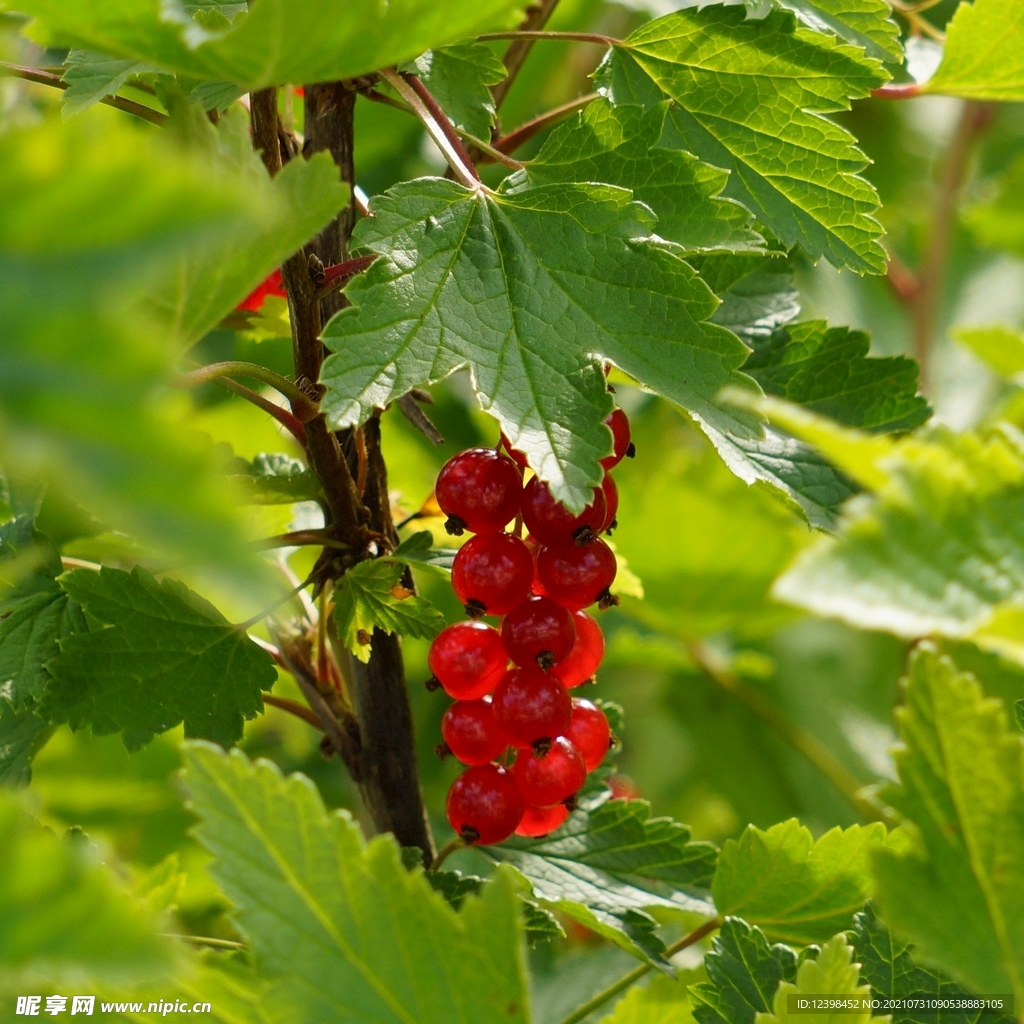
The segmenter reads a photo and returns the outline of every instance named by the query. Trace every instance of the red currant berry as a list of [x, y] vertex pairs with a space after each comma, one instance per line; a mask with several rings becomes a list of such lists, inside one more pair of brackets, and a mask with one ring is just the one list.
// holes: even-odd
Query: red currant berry
[[588, 700], [573, 699], [572, 719], [565, 735], [576, 747], [582, 756], [588, 772], [597, 768], [603, 761], [609, 749], [611, 741], [611, 731], [607, 719], [602, 710]]
[[446, 813], [451, 827], [468, 844], [490, 845], [501, 842], [512, 834], [521, 820], [524, 804], [511, 773], [497, 765], [485, 764], [468, 768], [451, 786], [446, 801]]
[[611, 791], [611, 795], [612, 799], [634, 800], [640, 797], [639, 791], [631, 778], [625, 775], [616, 775], [608, 778], [608, 786]]
[[537, 665], [546, 671], [568, 655], [576, 639], [575, 627], [571, 613], [559, 604], [543, 596], [530, 596], [505, 616], [501, 629], [501, 636], [509, 657], [519, 666]]
[[540, 807], [526, 806], [520, 823], [516, 830], [517, 835], [528, 837], [540, 837], [554, 831], [562, 825], [571, 813], [565, 804], [557, 804], [551, 807]]
[[530, 747], [536, 740], [551, 739], [564, 733], [571, 721], [571, 699], [565, 687], [538, 668], [530, 666], [510, 671], [500, 681], [493, 695], [494, 712], [500, 727], [513, 745], [522, 748]]
[[499, 531], [517, 515], [520, 509], [522, 486], [520, 474], [513, 462], [489, 448], [475, 448], [458, 453], [443, 466], [436, 481], [435, 497], [442, 511], [449, 517], [445, 527], [450, 534], [460, 535], [467, 529], [476, 533], [493, 533]]
[[592, 679], [603, 658], [605, 645], [603, 633], [597, 622], [589, 615], [582, 611], [574, 611], [573, 618], [576, 630], [576, 640], [568, 655], [551, 669], [551, 674], [569, 688], [576, 687]]
[[574, 543], [582, 545], [589, 543], [600, 533], [606, 518], [607, 504], [602, 488], [594, 488], [593, 501], [576, 517], [554, 499], [548, 486], [537, 477], [533, 477], [524, 490], [522, 506], [523, 520], [531, 535], [543, 543], [567, 544]]
[[559, 603], [574, 611], [587, 607], [600, 599], [603, 603], [617, 603], [607, 592], [616, 575], [617, 567], [614, 554], [604, 541], [598, 540], [585, 547], [544, 545], [537, 556], [537, 576], [545, 594]]
[[433, 640], [428, 655], [428, 665], [434, 676], [449, 695], [458, 700], [475, 700], [492, 691], [507, 669], [508, 657], [499, 633], [488, 625], [478, 622], [459, 622], [447, 627]]
[[528, 461], [526, 455], [522, 452], [512, 447], [511, 443], [505, 434], [501, 431], [501, 442], [508, 455], [520, 468], [524, 469], [528, 468]]
[[558, 804], [572, 796], [582, 787], [587, 773], [584, 759], [573, 743], [563, 735], [551, 741], [539, 741], [531, 750], [521, 750], [517, 755], [513, 771], [513, 776], [525, 803], [535, 806], [544, 807]]
[[471, 615], [489, 614], [500, 615], [506, 614], [524, 600], [530, 591], [534, 573], [533, 557], [523, 541], [509, 534], [495, 533], [474, 537], [459, 549], [454, 559], [451, 580], [454, 591]]
[[635, 449], [632, 445], [629, 421], [625, 413], [620, 409], [616, 408], [604, 422], [612, 430], [614, 450], [612, 454], [600, 460], [603, 467], [608, 470], [614, 467], [625, 457], [635, 455]]
[[509, 745], [495, 718], [490, 696], [481, 699], [455, 702], [446, 710], [441, 723], [441, 733], [449, 751], [461, 762], [468, 765], [481, 765], [496, 759]]
[[606, 474], [602, 482], [602, 488], [606, 501], [606, 516], [601, 531], [611, 534], [618, 524], [616, 519], [619, 503], [619, 498], [617, 486], [611, 476]]

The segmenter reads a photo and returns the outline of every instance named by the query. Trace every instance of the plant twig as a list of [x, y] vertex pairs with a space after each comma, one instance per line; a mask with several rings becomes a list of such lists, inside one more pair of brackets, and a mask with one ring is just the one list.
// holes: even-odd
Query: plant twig
[[[70, 88], [59, 75], [39, 69], [0, 61], [0, 74], [64, 90]], [[168, 116], [143, 104], [115, 95], [102, 97], [99, 102], [131, 114], [158, 126], [162, 126], [168, 121]]]
[[598, 97], [598, 93], [592, 92], [554, 108], [526, 122], [507, 134], [498, 138], [493, 141], [493, 148], [504, 153], [511, 153], [543, 129], [585, 106]]
[[917, 276], [898, 256], [890, 253], [887, 260], [886, 279], [891, 289], [899, 301], [904, 304], [912, 307], [919, 287]]
[[464, 840], [457, 836], [439, 850], [430, 867], [431, 872], [439, 871], [441, 866], [448, 856], [460, 849], [465, 848], [466, 844]]
[[975, 144], [994, 116], [996, 104], [965, 101], [957, 124], [942, 160], [935, 193], [932, 215], [923, 250], [924, 257], [917, 276], [918, 283], [913, 306], [913, 352], [920, 366], [922, 388], [926, 387], [929, 376], [931, 351], [939, 316], [943, 290], [956, 224], [959, 199], [968, 174]]
[[932, 6], [931, 2], [919, 3], [908, 3], [903, 0], [889, 0], [889, 4], [893, 9], [904, 17], [915, 34], [925, 34], [937, 42], [944, 43], [946, 38], [945, 33], [920, 16], [920, 12]]
[[[532, 39], [517, 39], [512, 41], [502, 57], [502, 62], [506, 69], [506, 76], [502, 81], [490, 88], [496, 111], [500, 108], [531, 51], [533, 43]], [[543, 30], [559, 0], [538, 0], [527, 9], [526, 15], [519, 27], [519, 31], [528, 31]]]
[[721, 658], [702, 641], [691, 641], [686, 643], [687, 652], [707, 678], [732, 695], [800, 752], [824, 775], [859, 814], [870, 820], [881, 820], [881, 814], [871, 801], [859, 792], [864, 786], [823, 743], [794, 723], [757, 692], [745, 684], [724, 665]]
[[270, 616], [278, 608], [307, 587], [313, 579], [306, 579], [298, 584], [271, 605], [244, 622], [236, 624], [235, 628], [242, 632], [246, 631]]
[[[642, 963], [600, 992], [563, 1019], [559, 1024], [577, 1024], [617, 995], [634, 984], [652, 970], [651, 964]], [[722, 922], [721, 918], [715, 917], [706, 922], [667, 948], [664, 955], [667, 959], [684, 949], [696, 943], [721, 926]]]
[[300, 530], [263, 538], [254, 542], [254, 546], [261, 550], [269, 550], [277, 548], [295, 546], [319, 546], [336, 548], [340, 550], [349, 550], [349, 546], [343, 542], [333, 538], [327, 532], [316, 530]]
[[318, 716], [308, 707], [304, 706], [293, 700], [264, 692], [262, 696], [263, 703], [277, 708], [301, 719], [311, 725], [322, 733], [324, 732], [323, 726]]
[[277, 405], [262, 395], [227, 377], [216, 378], [216, 383], [232, 391], [261, 409], [275, 419], [291, 433], [301, 445], [305, 448], [306, 440], [305, 428], [302, 423], [287, 409]]
[[875, 98], [894, 100], [901, 100], [916, 97], [922, 93], [922, 85], [916, 83], [890, 83], [871, 90], [870, 95]]
[[242, 361], [226, 361], [200, 367], [179, 375], [173, 382], [177, 387], [190, 388], [224, 377], [242, 376], [260, 381], [272, 387], [290, 401], [294, 413], [300, 421], [306, 422], [318, 413], [318, 403], [295, 383], [269, 369], [258, 364]]
[[622, 41], [613, 37], [594, 33], [550, 31], [534, 31], [512, 30], [508, 31], [483, 34], [477, 37], [478, 41], [487, 41], [507, 39], [524, 40], [545, 40], [570, 42], [572, 41], [590, 43], [605, 46], [612, 46], [621, 45]]
[[247, 948], [245, 944], [237, 941], [211, 937], [180, 934], [174, 933], [163, 933], [158, 937], [165, 938], [173, 938], [206, 947], [235, 950], [242, 950]]

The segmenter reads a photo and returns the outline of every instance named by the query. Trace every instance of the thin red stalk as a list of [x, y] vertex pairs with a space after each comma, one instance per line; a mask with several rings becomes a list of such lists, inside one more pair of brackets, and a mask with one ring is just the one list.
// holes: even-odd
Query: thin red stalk
[[450, 121], [440, 105], [427, 88], [425, 84], [416, 75], [404, 74], [403, 78], [415, 91], [445, 135], [457, 155], [476, 179], [480, 179], [472, 160]]
[[[506, 77], [490, 89], [496, 111], [500, 108], [528, 57], [534, 41], [530, 39], [517, 38], [510, 43], [501, 59], [506, 69]], [[525, 17], [518, 27], [519, 31], [543, 30], [559, 0], [537, 0], [529, 6]]]
[[922, 86], [917, 83], [890, 83], [874, 89], [870, 93], [872, 97], [893, 100], [901, 100], [916, 97], [922, 93]]
[[493, 141], [493, 147], [503, 153], [511, 153], [543, 129], [585, 106], [598, 97], [598, 93], [589, 93], [546, 112], [521, 125], [509, 133]]
[[261, 697], [264, 703], [284, 711], [308, 723], [322, 733], [324, 732], [324, 727], [319, 718], [310, 708], [304, 706], [293, 700], [280, 697], [264, 692]]
[[225, 387], [257, 406], [284, 426], [296, 439], [302, 446], [306, 447], [306, 434], [304, 426], [289, 410], [277, 405], [258, 393], [227, 377], [216, 378], [215, 383]]

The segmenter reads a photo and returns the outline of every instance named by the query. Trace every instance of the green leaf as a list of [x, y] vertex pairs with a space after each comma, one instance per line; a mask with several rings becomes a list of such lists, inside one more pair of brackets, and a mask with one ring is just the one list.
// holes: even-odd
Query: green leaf
[[1024, 699], [1017, 699], [1014, 704], [1016, 720], [1019, 727], [1024, 731]]
[[875, 189], [857, 173], [869, 163], [848, 131], [821, 115], [849, 108], [849, 100], [864, 97], [889, 77], [881, 65], [831, 37], [798, 27], [790, 12], [774, 12], [762, 21], [745, 21], [743, 8], [710, 7], [700, 11], [684, 10], [644, 24], [627, 38], [601, 72], [600, 81], [616, 103], [650, 103], [662, 92], [674, 101], [660, 145], [687, 150], [708, 163], [731, 171], [723, 195], [741, 202], [788, 247], [799, 243], [813, 259], [825, 255], [834, 266], [875, 273], [885, 272], [885, 254], [878, 240], [883, 230], [873, 216], [879, 204]]
[[687, 988], [681, 981], [660, 975], [655, 977], [644, 987], [636, 986], [629, 990], [625, 997], [616, 1005], [615, 1010], [610, 1016], [602, 1019], [601, 1024], [693, 1024], [694, 1019], [687, 994]]
[[788, 261], [773, 255], [753, 262], [749, 256], [731, 257], [715, 256], [695, 262], [695, 266], [723, 302], [710, 319], [730, 329], [753, 348], [769, 339], [774, 331], [796, 318], [801, 310], [799, 295], [793, 284], [793, 272]]
[[457, 549], [433, 547], [433, 536], [430, 531], [423, 530], [411, 535], [404, 540], [393, 553], [392, 557], [401, 561], [412, 568], [428, 570], [444, 578], [448, 579]]
[[[968, 992], [942, 972], [923, 966], [914, 958], [914, 945], [893, 935], [877, 915], [870, 901], [854, 919], [854, 928], [848, 934], [861, 968], [861, 979], [871, 985], [872, 993], [876, 998], [925, 996], [952, 999], [970, 996]], [[920, 1011], [912, 1009], [892, 1012], [892, 1024], [939, 1024], [946, 1019], [973, 1024], [983, 1020], [995, 1024], [1011, 1024], [1012, 1016], [965, 1012]]]
[[153, 70], [148, 65], [129, 59], [122, 59], [87, 50], [71, 49], [64, 61], [66, 69], [61, 80], [68, 86], [63, 95], [62, 113], [67, 117], [78, 113], [108, 96], [115, 95], [130, 77]]
[[239, 485], [247, 500], [255, 504], [288, 504], [320, 498], [322, 492], [316, 477], [303, 461], [283, 453], [260, 453], [250, 462], [242, 460], [232, 466], [232, 477]]
[[381, 5], [377, 0], [264, 0], [230, 20], [219, 12], [212, 18], [198, 5], [172, 0], [18, 0], [18, 10], [39, 20], [48, 40], [147, 62], [192, 78], [234, 82], [250, 91], [273, 85], [332, 81], [357, 77], [417, 56], [426, 50], [515, 23], [523, 6], [521, 0], [481, 0], [472, 4], [440, 5], [429, 0], [402, 0]]
[[535, 898], [605, 936], [630, 951], [653, 962], [662, 962], [663, 943], [654, 933], [656, 923], [646, 910], [661, 907], [683, 909], [710, 916], [714, 911], [701, 889], [709, 883], [717, 850], [709, 843], [691, 841], [691, 829], [668, 818], [650, 818], [650, 806], [644, 801], [607, 800], [601, 804], [574, 812], [563, 826], [549, 836], [536, 839], [514, 837], [500, 846], [480, 848], [480, 852], [496, 861], [511, 864], [528, 880]]
[[763, 831], [749, 824], [738, 840], [727, 839], [720, 853], [711, 891], [719, 914], [736, 916], [760, 927], [768, 939], [803, 945], [824, 941], [839, 930], [849, 927], [854, 913], [861, 908], [870, 890], [869, 851], [885, 842], [886, 828], [880, 823], [831, 829], [815, 841], [809, 830], [794, 818]]
[[88, 723], [96, 735], [119, 731], [128, 750], [138, 749], [158, 734], [184, 721], [186, 735], [213, 739], [228, 746], [242, 736], [243, 718], [252, 718], [262, 709], [261, 691], [272, 687], [277, 674], [270, 656], [201, 597], [174, 579], [159, 582], [139, 565], [130, 572], [105, 567], [99, 572], [78, 569], [60, 578], [64, 591], [101, 625], [90, 632], [77, 632], [60, 642], [60, 655], [47, 666], [53, 678], [42, 706], [48, 721], [69, 723], [75, 730]]
[[780, 982], [795, 980], [797, 967], [797, 955], [788, 947], [781, 944], [769, 945], [762, 932], [741, 919], [729, 917], [725, 920], [710, 952], [704, 955], [709, 981], [689, 987], [694, 1016], [698, 1024], [754, 1024], [756, 1013], [767, 1013]]
[[714, 403], [716, 393], [726, 383], [749, 383], [737, 370], [747, 351], [732, 333], [706, 322], [717, 302], [688, 264], [649, 237], [652, 216], [625, 191], [611, 186], [564, 184], [530, 187], [518, 175], [500, 192], [472, 191], [442, 179], [424, 179], [399, 185], [373, 202], [374, 215], [358, 224], [355, 243], [382, 256], [346, 290], [353, 305], [337, 314], [324, 329], [323, 340], [336, 354], [326, 359], [320, 379], [329, 387], [321, 405], [336, 428], [357, 423], [411, 388], [436, 382], [462, 366], [470, 367], [478, 399], [567, 508], [581, 510], [602, 473], [598, 460], [611, 450], [610, 431], [602, 424], [612, 405], [598, 357], [610, 360], [635, 379], [715, 423], [740, 424]]
[[975, 0], [971, 3], [961, 3], [946, 28], [946, 38], [942, 60], [935, 74], [924, 86], [926, 92], [960, 96], [971, 99], [1011, 102], [1024, 100], [1024, 53], [1019, 45], [1024, 26], [1024, 5], [1017, 0]]
[[833, 453], [844, 453], [851, 466], [862, 459], [865, 483], [877, 492], [850, 506], [837, 538], [823, 538], [803, 551], [791, 568], [776, 583], [775, 594], [784, 601], [866, 628], [877, 628], [910, 638], [933, 634], [965, 638], [1020, 659], [1019, 625], [1015, 620], [1018, 598], [1024, 583], [1024, 456], [1008, 438], [996, 433], [984, 437], [937, 429], [874, 450], [862, 434], [833, 435]]
[[751, 226], [751, 215], [740, 203], [719, 197], [729, 174], [677, 149], [658, 148], [669, 103], [665, 101], [645, 110], [638, 105], [613, 105], [606, 99], [599, 99], [551, 133], [537, 157], [528, 166], [529, 179], [536, 184], [559, 182], [602, 182], [631, 189], [634, 199], [646, 204], [657, 216], [657, 235], [681, 244], [689, 253], [716, 250], [750, 250], [760, 248], [765, 242]]
[[777, 6], [792, 11], [802, 23], [818, 32], [832, 33], [845, 42], [863, 48], [868, 56], [886, 62], [902, 63], [904, 55], [899, 26], [891, 19], [892, 8], [886, 0], [775, 0]]
[[995, 325], [984, 327], [955, 329], [952, 333], [956, 340], [965, 345], [997, 373], [1006, 379], [1011, 380], [1024, 372], [1024, 333], [1003, 326]]
[[31, 710], [17, 711], [4, 699], [0, 697], [0, 787], [16, 787], [28, 784], [31, 778], [31, 761], [52, 734], [52, 729]]
[[972, 205], [963, 213], [964, 221], [981, 245], [1004, 249], [1019, 256], [1024, 256], [1024, 157], [1018, 157], [998, 179], [998, 186], [994, 194], [984, 202]]
[[394, 558], [380, 558], [361, 562], [346, 571], [338, 582], [334, 592], [335, 618], [342, 642], [360, 661], [369, 662], [373, 630], [378, 628], [387, 633], [431, 639], [446, 625], [443, 614], [426, 599], [411, 592], [401, 582], [406, 569], [405, 563]]
[[224, 232], [214, 244], [182, 252], [176, 268], [152, 295], [149, 304], [177, 335], [182, 349], [190, 347], [229, 314], [261, 282], [330, 221], [348, 202], [349, 188], [339, 180], [339, 170], [328, 153], [316, 153], [308, 160], [291, 160], [271, 182], [260, 158], [252, 149], [247, 114], [241, 106], [234, 106], [220, 119], [215, 129], [196, 107], [176, 111], [190, 145], [202, 154], [222, 175], [236, 178], [239, 190], [250, 189], [261, 197], [260, 215], [232, 232]]
[[805, 995], [830, 995], [850, 997], [859, 1001], [867, 998], [871, 991], [869, 986], [859, 984], [860, 965], [853, 962], [853, 947], [847, 944], [845, 933], [839, 933], [823, 945], [817, 957], [802, 960], [797, 970], [796, 983], [782, 981], [775, 993], [771, 1013], [757, 1013], [754, 1024], [865, 1024], [872, 1019], [888, 1022], [889, 1016], [872, 1017], [870, 1008], [855, 1011], [841, 1010], [833, 1012], [811, 1013], [795, 1009], [791, 1012], [788, 1005], [790, 997]]
[[409, 64], [408, 69], [419, 76], [454, 124], [480, 140], [489, 141], [495, 118], [494, 102], [488, 87], [502, 82], [506, 75], [506, 68], [484, 43], [471, 42], [428, 51]]
[[347, 811], [327, 812], [313, 783], [298, 774], [286, 779], [267, 761], [252, 763], [237, 751], [227, 755], [210, 745], [192, 742], [186, 746], [186, 783], [200, 821], [195, 834], [214, 858], [210, 870], [236, 908], [236, 924], [249, 941], [261, 974], [277, 983], [265, 999], [271, 1011], [285, 1008], [299, 1020], [374, 1020], [381, 1024], [524, 1023], [529, 1019], [519, 916], [513, 879], [501, 870], [479, 897], [467, 896], [458, 915], [418, 871], [406, 871], [393, 836], [384, 834], [366, 843]]
[[1024, 996], [1024, 755], [1020, 733], [1010, 732], [1001, 702], [985, 698], [972, 675], [958, 673], [952, 661], [924, 644], [913, 653], [896, 717], [902, 745], [894, 754], [900, 781], [883, 789], [879, 796], [912, 824], [910, 849], [879, 849], [874, 856], [877, 898], [892, 929], [914, 942], [923, 957], [978, 993], [1013, 993], [1018, 1001]]
[[779, 396], [846, 425], [882, 433], [909, 430], [926, 421], [932, 415], [927, 401], [917, 393], [918, 369], [916, 362], [905, 357], [869, 358], [870, 336], [865, 332], [843, 327], [829, 328], [823, 320], [812, 320], [779, 328], [763, 343], [757, 344], [743, 369], [757, 380], [766, 393]]
[[141, 902], [131, 898], [112, 872], [100, 863], [89, 843], [63, 841], [33, 820], [15, 796], [0, 789], [0, 875], [6, 882], [0, 889], [0, 992], [12, 999], [20, 985], [42, 975], [50, 979], [87, 977], [119, 984], [161, 976], [171, 964], [169, 944], [157, 938], [154, 917]]

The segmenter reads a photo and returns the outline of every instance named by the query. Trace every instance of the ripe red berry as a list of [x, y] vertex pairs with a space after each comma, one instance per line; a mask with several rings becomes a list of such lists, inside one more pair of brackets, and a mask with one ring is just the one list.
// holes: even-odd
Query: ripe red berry
[[614, 467], [628, 454], [631, 458], [635, 451], [631, 442], [631, 435], [629, 422], [625, 413], [620, 409], [616, 408], [604, 422], [612, 430], [614, 450], [613, 454], [600, 460], [606, 471]]
[[481, 699], [455, 702], [447, 710], [442, 718], [441, 729], [442, 736], [450, 752], [461, 762], [468, 765], [481, 765], [496, 759], [509, 745], [495, 718], [490, 696]]
[[572, 545], [544, 545], [537, 555], [537, 576], [545, 595], [574, 611], [587, 607], [600, 599], [604, 603], [617, 603], [607, 592], [616, 575], [617, 567], [614, 554], [605, 542], [599, 539], [583, 547]]
[[548, 807], [537, 807], [526, 805], [520, 823], [516, 830], [517, 835], [529, 837], [537, 837], [546, 835], [561, 826], [569, 816], [570, 812], [568, 807], [563, 803]]
[[487, 614], [494, 615], [506, 614], [524, 600], [529, 592], [534, 576], [533, 557], [523, 541], [509, 534], [491, 533], [474, 537], [458, 550], [453, 563], [451, 580], [454, 591], [471, 615]]
[[520, 474], [513, 462], [489, 448], [475, 448], [461, 452], [448, 461], [441, 470], [436, 481], [435, 496], [438, 504], [448, 517], [446, 528], [450, 534], [460, 535], [467, 529], [476, 533], [493, 533], [499, 531], [517, 515], [520, 509], [522, 486]]
[[603, 761], [608, 751], [611, 740], [611, 730], [604, 712], [590, 701], [581, 699], [573, 699], [572, 718], [565, 736], [571, 741], [581, 754], [588, 772], [597, 768]]
[[632, 800], [640, 798], [640, 793], [633, 781], [629, 776], [623, 775], [616, 775], [608, 778], [608, 785], [611, 792], [612, 799], [617, 799]]
[[283, 285], [281, 270], [277, 268], [266, 278], [244, 299], [238, 305], [236, 309], [253, 312], [259, 312], [268, 296], [288, 297]]
[[572, 796], [581, 788], [586, 778], [587, 771], [583, 757], [572, 742], [563, 735], [549, 742], [538, 743], [533, 749], [520, 751], [517, 755], [512, 775], [526, 804], [543, 807], [558, 804]]
[[603, 657], [605, 645], [603, 633], [597, 622], [589, 615], [582, 611], [575, 611], [572, 616], [576, 630], [576, 640], [567, 656], [551, 669], [551, 674], [569, 688], [579, 686], [592, 678], [600, 664]]
[[618, 524], [616, 519], [619, 503], [619, 498], [617, 486], [611, 476], [607, 473], [602, 482], [602, 488], [606, 501], [606, 513], [605, 520], [600, 532], [606, 532], [610, 534]]
[[524, 469], [528, 468], [528, 461], [526, 456], [523, 452], [513, 448], [511, 443], [503, 431], [501, 433], [501, 442], [509, 457], [520, 467]]
[[571, 698], [563, 685], [538, 668], [532, 666], [513, 670], [507, 673], [498, 684], [493, 695], [494, 712], [500, 727], [513, 745], [523, 748], [530, 747], [536, 740], [551, 739], [564, 733], [571, 721]]
[[446, 801], [446, 812], [451, 827], [468, 844], [490, 845], [501, 842], [512, 834], [521, 820], [524, 804], [511, 773], [497, 765], [486, 764], [468, 768], [451, 786]]
[[478, 622], [459, 622], [445, 628], [432, 642], [428, 655], [429, 669], [448, 694], [457, 700], [475, 700], [492, 691], [507, 669], [508, 657], [499, 633], [488, 625]]
[[538, 477], [533, 477], [524, 488], [522, 504], [523, 520], [531, 535], [542, 543], [567, 544], [588, 544], [599, 534], [605, 522], [607, 506], [604, 492], [600, 487], [593, 490], [593, 501], [576, 517], [554, 499], [547, 484], [542, 482]]
[[529, 596], [506, 616], [501, 627], [501, 636], [509, 657], [519, 666], [537, 665], [546, 671], [568, 655], [576, 639], [576, 633], [572, 615], [568, 610], [548, 598], [540, 596]]

